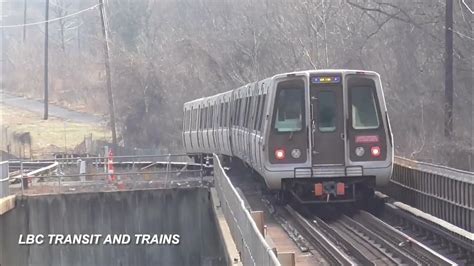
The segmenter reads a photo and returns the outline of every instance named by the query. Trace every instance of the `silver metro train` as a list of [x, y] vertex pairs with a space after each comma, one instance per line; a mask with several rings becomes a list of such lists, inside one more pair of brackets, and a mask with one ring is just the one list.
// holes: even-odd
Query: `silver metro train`
[[371, 71], [349, 70], [311, 70], [279, 74], [272, 77], [212, 96], [191, 101], [184, 104], [184, 112], [182, 137], [185, 149], [188, 154], [195, 157], [216, 153], [226, 158], [239, 158], [262, 176], [269, 190], [278, 191], [279, 199], [283, 200], [291, 196], [301, 203], [350, 202], [373, 196], [374, 188], [388, 184], [393, 168], [393, 139], [379, 74]]

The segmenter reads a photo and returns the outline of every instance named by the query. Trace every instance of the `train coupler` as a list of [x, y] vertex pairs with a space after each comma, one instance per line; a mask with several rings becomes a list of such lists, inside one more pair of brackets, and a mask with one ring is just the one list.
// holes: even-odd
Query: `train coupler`
[[343, 182], [327, 181], [328, 182], [316, 183], [314, 185], [314, 194], [316, 197], [320, 197], [324, 195], [324, 194], [328, 195], [332, 195], [336, 197], [339, 196], [344, 196], [346, 192], [346, 186]]
[[287, 180], [282, 188], [294, 197], [299, 203], [304, 204], [331, 203], [348, 202], [352, 202], [356, 201], [356, 184], [351, 182], [344, 182], [341, 180], [304, 180], [296, 180], [298, 181], [292, 180]]

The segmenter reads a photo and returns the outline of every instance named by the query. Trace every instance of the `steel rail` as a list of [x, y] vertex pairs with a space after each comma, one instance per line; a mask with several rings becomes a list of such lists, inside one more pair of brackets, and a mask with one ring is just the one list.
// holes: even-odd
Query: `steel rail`
[[307, 239], [317, 250], [321, 252], [325, 259], [332, 265], [357, 265], [357, 263], [351, 258], [342, 252], [341, 252], [339, 247], [336, 245], [310, 222], [301, 215], [290, 206], [287, 205], [285, 208], [295, 220], [299, 228], [303, 230]]
[[[474, 242], [466, 237], [462, 237], [447, 230], [428, 221], [421, 218], [415, 216], [400, 209], [394, 205], [390, 203], [385, 203], [384, 212], [390, 217], [394, 217], [396, 219], [400, 219], [407, 223], [412, 227], [417, 228], [418, 231], [428, 232], [428, 234], [446, 243], [448, 243], [453, 247], [460, 251], [461, 254], [464, 254], [465, 259], [470, 263], [474, 264]], [[439, 252], [433, 251], [431, 252], [437, 256], [438, 256]], [[392, 218], [391, 218], [390, 223], [394, 222]]]
[[359, 211], [352, 219], [357, 223], [362, 224], [366, 227], [370, 227], [370, 230], [379, 236], [383, 238], [392, 244], [392, 246], [397, 246], [399, 250], [423, 264], [434, 265], [453, 265], [457, 264], [407, 235], [369, 213], [364, 211]]
[[412, 265], [419, 265], [418, 261], [414, 258], [402, 251], [396, 246], [390, 243], [375, 232], [354, 220], [345, 215], [343, 215], [339, 221], [344, 225], [357, 234], [362, 238], [367, 240], [371, 244], [373, 248], [377, 249], [381, 254], [394, 264], [400, 264], [400, 263]]

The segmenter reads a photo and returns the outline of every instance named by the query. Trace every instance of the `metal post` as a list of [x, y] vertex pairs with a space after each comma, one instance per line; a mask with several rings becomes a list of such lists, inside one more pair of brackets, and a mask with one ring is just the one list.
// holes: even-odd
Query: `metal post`
[[170, 168], [171, 158], [171, 154], [168, 154], [168, 161], [166, 169], [166, 175], [165, 188], [167, 188], [168, 181]]
[[445, 21], [445, 136], [450, 139], [452, 137], [453, 129], [453, 90], [453, 0], [446, 0]]
[[78, 162], [79, 160], [79, 168], [80, 178], [82, 185], [86, 180], [86, 170], [87, 166], [86, 165], [86, 161], [84, 160], [79, 159]]
[[104, 173], [107, 173], [107, 163], [108, 157], [107, 159], [109, 152], [109, 150], [108, 146], [104, 146]]
[[49, 91], [48, 84], [48, 51], [49, 47], [48, 42], [49, 42], [48, 31], [49, 27], [48, 23], [49, 17], [49, 0], [46, 0], [45, 11], [45, 35], [44, 56], [44, 120], [48, 120], [48, 100], [49, 102], [48, 95], [48, 89]]
[[23, 168], [23, 162], [20, 158], [20, 175], [21, 181], [20, 179], [21, 183], [21, 194], [23, 197], [24, 193], [24, 183]]

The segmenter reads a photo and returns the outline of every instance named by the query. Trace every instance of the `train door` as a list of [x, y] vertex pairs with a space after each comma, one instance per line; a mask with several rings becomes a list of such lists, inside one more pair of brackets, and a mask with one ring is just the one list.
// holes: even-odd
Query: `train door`
[[256, 91], [258, 87], [257, 83], [256, 83], [252, 86], [251, 91], [251, 108], [250, 108], [248, 124], [249, 136], [250, 140], [249, 141], [249, 151], [250, 161], [253, 168], [256, 168], [256, 155], [255, 153], [257, 148], [256, 147], [256, 131], [254, 126], [254, 122], [256, 119], [256, 104], [257, 95]]
[[260, 86], [258, 86], [262, 83], [256, 83], [253, 92], [254, 90], [254, 99], [253, 118], [252, 122], [253, 142], [253, 150], [252, 148], [253, 160], [254, 160], [253, 165], [255, 169], [259, 169], [260, 167], [260, 158], [259, 133], [258, 122], [260, 110], [261, 99]]
[[264, 125], [266, 117], [266, 107], [265, 109], [266, 102], [266, 98], [267, 88], [264, 83], [262, 83], [260, 89], [260, 96], [259, 103], [260, 101], [258, 120], [256, 125], [258, 134], [257, 140], [258, 146], [258, 157], [259, 163], [258, 161], [260, 171], [262, 171], [264, 166], [265, 159], [264, 158], [265, 155], [264, 150], [264, 144], [265, 146], [264, 138], [265, 134], [264, 129]]
[[340, 75], [320, 75], [316, 76], [311, 76], [310, 89], [311, 115], [312, 147], [312, 165], [320, 164], [331, 165], [343, 165], [345, 162], [345, 138], [344, 127], [343, 94], [342, 84]]

